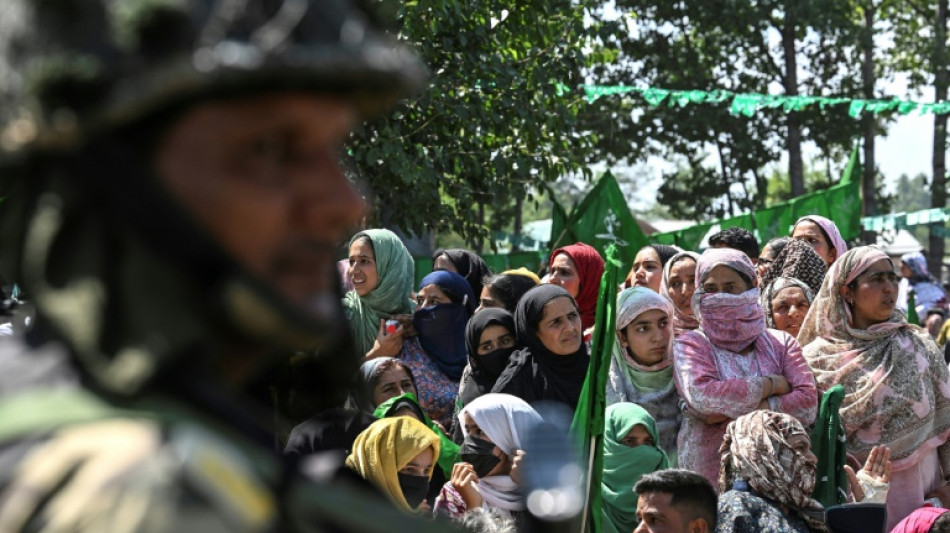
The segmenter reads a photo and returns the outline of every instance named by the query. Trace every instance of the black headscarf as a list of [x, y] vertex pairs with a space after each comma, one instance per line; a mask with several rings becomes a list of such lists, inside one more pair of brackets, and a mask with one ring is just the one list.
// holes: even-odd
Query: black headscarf
[[516, 330], [513, 316], [508, 311], [498, 308], [486, 308], [474, 315], [469, 321], [466, 328], [466, 345], [468, 353], [469, 371], [464, 377], [460, 385], [458, 400], [460, 408], [467, 405], [476, 398], [491, 391], [495, 383], [507, 366], [515, 347], [507, 349], [500, 349], [483, 356], [477, 353], [479, 342], [482, 334], [486, 328], [492, 325], [499, 325], [504, 327], [514, 335]]
[[479, 256], [473, 252], [462, 249], [449, 249], [447, 250], [437, 250], [433, 256], [433, 259], [443, 255], [455, 266], [457, 273], [463, 277], [469, 284], [474, 294], [476, 299], [480, 296], [483, 286], [483, 279], [492, 274], [484, 260]]
[[519, 302], [514, 316], [517, 339], [525, 348], [513, 354], [508, 367], [497, 380], [492, 392], [512, 394], [532, 403], [539, 401], [555, 401], [567, 405], [572, 411], [576, 408], [586, 375], [589, 358], [586, 344], [582, 340], [576, 353], [568, 355], [557, 355], [544, 346], [537, 334], [545, 304], [558, 297], [566, 297], [576, 304], [567, 291], [558, 285], [542, 284], [528, 291]]

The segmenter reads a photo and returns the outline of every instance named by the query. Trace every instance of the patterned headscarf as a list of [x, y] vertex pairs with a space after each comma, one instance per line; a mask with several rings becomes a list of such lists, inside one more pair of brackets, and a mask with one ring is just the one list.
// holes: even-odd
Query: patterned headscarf
[[369, 352], [372, 348], [382, 320], [396, 314], [411, 314], [415, 308], [410, 298], [414, 282], [414, 261], [405, 246], [396, 234], [386, 229], [371, 229], [357, 233], [350, 241], [349, 246], [362, 237], [368, 237], [372, 244], [375, 256], [378, 279], [378, 286], [365, 296], [361, 297], [354, 291], [347, 292], [343, 300], [345, 311], [358, 346], [363, 354]]
[[821, 504], [810, 497], [816, 481], [815, 465], [809, 464], [804, 454], [792, 448], [787, 441], [796, 435], [809, 436], [797, 418], [787, 414], [763, 410], [757, 410], [740, 417], [729, 424], [720, 449], [721, 461], [719, 482], [721, 493], [731, 490], [736, 479], [743, 479], [755, 494], [787, 507], [801, 518], [815, 531], [829, 531], [823, 521], [813, 516], [808, 511], [822, 510]]
[[839, 412], [848, 438], [848, 451], [860, 456], [868, 453], [873, 446], [884, 443], [891, 448], [895, 471], [915, 462], [944, 442], [950, 433], [950, 373], [937, 347], [924, 329], [908, 324], [902, 312], [896, 309], [888, 320], [863, 330], [851, 326], [851, 310], [839, 291], [877, 262], [889, 257], [877, 247], [866, 246], [852, 249], [833, 264], [803, 323], [798, 337], [805, 357], [816, 378], [819, 389], [826, 390], [839, 383], [845, 387], [847, 394]]
[[600, 283], [605, 267], [605, 262], [594, 247], [581, 242], [556, 249], [550, 256], [549, 269], [559, 254], [564, 253], [568, 255], [574, 263], [580, 279], [579, 291], [576, 301], [582, 320], [584, 330], [594, 325]]
[[[668, 260], [664, 266], [659, 293], [664, 296], [669, 297], [669, 283], [672, 267], [684, 258], [691, 258], [698, 266], [700, 254], [690, 251], [684, 251], [676, 254]], [[693, 315], [684, 314], [673, 304], [673, 319], [672, 321], [675, 335], [679, 335], [687, 331], [696, 330], [699, 326], [699, 319]]]
[[345, 463], [347, 467], [355, 471], [382, 491], [396, 505], [406, 510], [411, 510], [399, 484], [398, 472], [407, 465], [418, 455], [428, 448], [432, 448], [434, 460], [440, 456], [440, 438], [421, 422], [409, 417], [381, 418], [358, 435], [352, 447], [352, 451]]
[[769, 266], [761, 281], [762, 288], [766, 286], [779, 277], [794, 278], [803, 282], [811, 288], [812, 294], [817, 294], [820, 288], [828, 269], [826, 263], [808, 243], [797, 239], [791, 239]]
[[834, 222], [827, 218], [817, 215], [808, 215], [800, 218], [795, 224], [796, 226], [803, 221], [807, 220], [813, 222], [819, 226], [827, 237], [829, 245], [836, 250], [836, 255], [835, 262], [839, 259], [848, 251], [848, 247]]
[[915, 511], [898, 523], [891, 533], [929, 533], [937, 519], [945, 513], [950, 512], [950, 510], [944, 508], [928, 507], [923, 507]]
[[814, 300], [814, 292], [807, 284], [800, 280], [792, 277], [779, 277], [768, 284], [762, 292], [760, 298], [761, 305], [765, 313], [766, 321], [766, 327], [775, 329], [776, 327], [772, 314], [772, 300], [781, 290], [791, 287], [798, 287], [802, 289], [810, 305]]

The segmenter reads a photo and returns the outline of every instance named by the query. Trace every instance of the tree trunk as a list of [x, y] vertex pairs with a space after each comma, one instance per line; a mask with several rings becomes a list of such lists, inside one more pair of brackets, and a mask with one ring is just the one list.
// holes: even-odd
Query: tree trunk
[[[789, 156], [788, 169], [792, 199], [805, 194], [802, 154], [801, 145], [802, 139], [800, 115], [796, 112], [789, 112], [786, 116], [788, 158]], [[786, 6], [784, 26], [782, 30], [782, 43], [785, 67], [784, 89], [787, 96], [798, 96], [796, 41], [796, 24], [793, 13], [795, 9]]]
[[[478, 222], [481, 227], [485, 227], [485, 206], [483, 202], [479, 201], [478, 204]], [[477, 254], [481, 255], [484, 247], [484, 240], [480, 235], [475, 244], [475, 250], [474, 250]]]
[[[863, 216], [872, 216], [877, 214], [877, 207], [875, 185], [875, 141], [876, 127], [875, 116], [871, 113], [865, 112], [862, 117], [862, 128], [864, 140], [863, 147], [863, 176], [862, 185], [864, 200]], [[864, 98], [869, 100], [874, 98], [874, 85], [875, 81], [874, 68], [874, 54], [873, 29], [876, 9], [872, 2], [865, 3], [864, 16], [865, 27], [861, 37], [861, 46], [863, 58], [862, 67], [863, 94]]]
[[[934, 132], [932, 162], [931, 207], [944, 209], [947, 201], [946, 176], [947, 125], [949, 117], [945, 114], [934, 115]], [[950, 80], [947, 69], [947, 52], [946, 48], [948, 13], [948, 0], [937, 0], [934, 40], [935, 101], [943, 101], [947, 99]], [[928, 269], [942, 282], [942, 266], [945, 247], [944, 235], [945, 225], [942, 223], [930, 225]]]
[[516, 197], [516, 206], [515, 206], [513, 230], [514, 236], [513, 244], [511, 248], [512, 253], [520, 251], [520, 243], [522, 238], [523, 220], [523, 214], [522, 212], [524, 204], [524, 198], [523, 194], [518, 194]]

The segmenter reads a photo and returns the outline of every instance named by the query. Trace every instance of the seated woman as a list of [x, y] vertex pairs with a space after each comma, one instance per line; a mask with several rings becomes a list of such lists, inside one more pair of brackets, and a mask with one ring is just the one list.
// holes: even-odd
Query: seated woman
[[719, 447], [729, 421], [757, 409], [768, 409], [793, 415], [805, 424], [812, 424], [817, 412], [818, 396], [813, 377], [795, 339], [786, 333], [765, 328], [765, 315], [760, 305], [754, 267], [744, 253], [730, 248], [708, 249], [701, 257], [698, 265], [694, 309], [700, 321], [700, 328], [677, 337], [674, 342], [674, 377], [677, 388], [687, 407], [678, 440], [679, 467], [701, 473], [715, 485], [719, 467]]
[[606, 409], [603, 446], [602, 509], [602, 530], [608, 533], [630, 533], [637, 527], [637, 509], [638, 495], [633, 488], [643, 475], [670, 467], [666, 453], [657, 445], [659, 438], [655, 422], [647, 411], [634, 403], [620, 402], [611, 405]]
[[847, 392], [839, 412], [847, 438], [847, 450], [861, 461], [875, 445], [886, 445], [892, 450], [893, 470], [887, 508], [889, 529], [931, 497], [938, 496], [945, 507], [950, 507], [950, 499], [933, 491], [945, 485], [950, 471], [950, 373], [941, 353], [925, 330], [907, 323], [904, 315], [896, 309], [898, 278], [887, 255], [877, 247], [858, 247], [841, 256], [831, 268], [806, 318], [798, 337], [804, 345], [804, 354], [822, 392], [840, 383]]
[[914, 292], [915, 310], [921, 320], [927, 317], [927, 312], [931, 309], [937, 309], [945, 311], [947, 307], [947, 296], [946, 292], [937, 280], [929, 273], [925, 256], [919, 251], [902, 255], [900, 261], [900, 273], [902, 277], [899, 296], [897, 305], [906, 314], [908, 310], [908, 298], [910, 290]]
[[469, 321], [466, 328], [466, 345], [469, 363], [463, 372], [459, 388], [452, 433], [455, 441], [460, 442], [463, 437], [458, 415], [463, 407], [480, 396], [490, 392], [498, 379], [508, 365], [511, 354], [519, 347], [515, 333], [514, 317], [508, 312], [494, 307], [477, 312]]
[[417, 304], [412, 323], [418, 336], [406, 338], [397, 357], [409, 367], [415, 377], [420, 403], [428, 415], [445, 427], [451, 426], [460, 379], [467, 361], [465, 342], [465, 332], [466, 324], [475, 308], [474, 297], [468, 284], [460, 275], [446, 271], [435, 271], [425, 276], [420, 282], [417, 297]]
[[346, 466], [374, 485], [391, 501], [398, 507], [411, 512], [426, 512], [431, 508], [424, 499], [429, 489], [428, 485], [440, 450], [439, 437], [420, 422], [410, 417], [380, 418], [357, 437], [351, 453], [346, 460]]
[[825, 262], [828, 267], [849, 250], [837, 227], [832, 221], [824, 217], [816, 215], [807, 215], [799, 219], [793, 227], [790, 237], [793, 239], [802, 240], [811, 246]]
[[477, 296], [481, 294], [483, 287], [483, 280], [492, 274], [484, 260], [474, 252], [462, 249], [438, 249], [433, 255], [433, 270], [444, 270], [461, 275], [469, 284], [473, 294]]
[[515, 315], [515, 324], [517, 339], [524, 348], [512, 354], [509, 365], [495, 383], [492, 392], [511, 394], [529, 403], [541, 401], [554, 401], [564, 404], [573, 412], [576, 408], [586, 375], [589, 358], [587, 347], [583, 340], [580, 313], [574, 300], [565, 289], [557, 285], [543, 284], [528, 291], [518, 304]]
[[651, 415], [651, 424], [655, 423], [659, 433], [653, 440], [672, 458], [675, 469], [677, 449], [676, 442], [683, 416], [680, 406], [680, 398], [673, 379], [672, 343], [673, 339], [671, 323], [672, 306], [668, 299], [643, 286], [623, 290], [618, 298], [616, 332], [617, 338], [609, 370], [606, 395], [607, 405], [625, 402], [637, 403]]
[[409, 416], [421, 422], [438, 436], [440, 441], [440, 453], [436, 459], [441, 471], [434, 472], [432, 480], [437, 486], [430, 486], [430, 494], [433, 499], [438, 495], [438, 489], [450, 476], [454, 466], [460, 459], [459, 454], [460, 450], [459, 445], [454, 442], [447, 436], [442, 428], [428, 417], [422, 409], [413, 393], [406, 393], [386, 400], [375, 409], [374, 418], [379, 419], [400, 416]]
[[[414, 305], [410, 298], [414, 280], [414, 261], [401, 240], [391, 231], [384, 229], [371, 229], [357, 233], [349, 242], [349, 265], [348, 276], [354, 288], [345, 295], [343, 303], [355, 339], [361, 353], [366, 355], [367, 359], [396, 356], [401, 348], [403, 333], [409, 327]], [[388, 319], [398, 317], [405, 324], [392, 335], [385, 335], [384, 323]]]
[[583, 243], [578, 243], [556, 249], [551, 256], [548, 283], [563, 287], [575, 301], [581, 317], [582, 326], [585, 331], [593, 327], [600, 283], [605, 267], [605, 263], [595, 248]]
[[[816, 467], [818, 460], [811, 450], [809, 437], [801, 423], [790, 415], [763, 410], [759, 410], [740, 417], [730, 424], [722, 442], [721, 452], [719, 515], [716, 533], [805, 533], [830, 531], [824, 520], [824, 509], [811, 495], [817, 479]], [[857, 475], [846, 465], [850, 487], [856, 501], [864, 500], [864, 493], [859, 479], [866, 477], [878, 485], [887, 485], [891, 468], [886, 448], [880, 447]]]
[[640, 249], [636, 255], [631, 269], [624, 280], [623, 288], [629, 288], [635, 286], [648, 288], [656, 292], [660, 291], [661, 278], [666, 264], [673, 256], [683, 251], [677, 247], [658, 244], [649, 244]]
[[672, 321], [674, 336], [699, 328], [699, 322], [694, 313], [692, 306], [692, 297], [695, 291], [695, 284], [696, 266], [700, 255], [694, 252], [684, 251], [672, 256], [664, 267], [659, 293], [668, 297], [673, 304], [673, 312]]
[[808, 310], [814, 298], [814, 294], [809, 286], [796, 278], [780, 277], [770, 283], [761, 294], [761, 305], [765, 313], [767, 327], [785, 332], [792, 336], [797, 337]]
[[489, 308], [500, 308], [513, 313], [521, 297], [529, 290], [541, 282], [538, 277], [523, 267], [521, 269], [506, 271], [500, 274], [491, 276], [485, 278], [479, 301], [479, 307], [476, 312]]
[[356, 386], [346, 407], [328, 410], [317, 414], [293, 428], [283, 453], [288, 456], [302, 456], [330, 450], [349, 450], [357, 435], [378, 418], [374, 414], [376, 407], [389, 399], [408, 393], [416, 394], [415, 382], [410, 369], [399, 360], [389, 357], [380, 357], [365, 362], [361, 365]]
[[542, 422], [541, 416], [523, 400], [506, 394], [487, 394], [476, 399], [463, 408], [459, 416], [464, 438], [461, 453], [462, 462], [455, 465], [451, 479], [443, 488], [435, 504], [435, 512], [454, 519], [473, 509], [485, 507], [498, 509], [514, 517], [519, 527], [523, 525], [525, 503], [518, 466], [524, 455], [522, 450], [528, 434], [534, 426]]

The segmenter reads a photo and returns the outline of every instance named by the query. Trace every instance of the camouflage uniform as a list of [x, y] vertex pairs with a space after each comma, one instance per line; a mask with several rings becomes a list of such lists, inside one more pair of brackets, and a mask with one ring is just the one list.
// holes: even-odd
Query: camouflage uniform
[[[5, 200], [0, 211], [0, 261], [6, 278], [19, 282], [36, 305], [35, 324], [29, 334], [0, 341], [0, 531], [424, 531], [440, 527], [402, 515], [331, 465], [322, 469], [335, 477], [332, 487], [283, 462], [273, 451], [273, 437], [249, 401], [214, 372], [235, 339], [280, 363], [295, 349], [309, 353], [310, 378], [329, 401], [357, 365], [340, 305], [324, 305], [319, 316], [303, 313], [233, 259], [161, 186], [148, 159], [158, 133], [191, 105], [279, 90], [339, 95], [351, 101], [364, 117], [379, 113], [424, 84], [425, 71], [412, 54], [375, 30], [371, 21], [347, 0], [3, 0], [0, 4], [0, 188]], [[339, 303], [339, 288], [324, 295], [327, 302]]]

